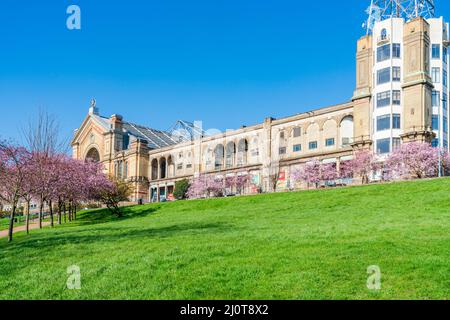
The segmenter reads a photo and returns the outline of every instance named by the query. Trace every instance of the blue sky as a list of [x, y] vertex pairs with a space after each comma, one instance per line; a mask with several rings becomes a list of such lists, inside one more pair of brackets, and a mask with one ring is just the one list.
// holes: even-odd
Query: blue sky
[[[160, 129], [167, 129], [179, 119], [204, 121], [204, 129], [216, 128], [223, 130], [261, 122], [267, 116], [282, 117], [349, 100], [354, 88], [355, 58], [355, 42], [364, 32], [361, 26], [366, 17], [364, 11], [370, 0], [339, 1], [259, 0], [141, 0], [116, 1], [94, 0], [2, 0], [0, 6], [0, 79], [1, 137], [19, 139], [20, 130], [42, 107], [56, 115], [64, 127], [64, 135], [69, 135], [81, 122], [87, 113], [90, 99], [95, 97], [102, 115], [121, 114], [128, 120]], [[73, 3], [79, 5], [82, 11], [82, 30], [69, 31], [66, 27], [66, 8]], [[436, 0], [437, 15], [450, 16], [450, 1]]]

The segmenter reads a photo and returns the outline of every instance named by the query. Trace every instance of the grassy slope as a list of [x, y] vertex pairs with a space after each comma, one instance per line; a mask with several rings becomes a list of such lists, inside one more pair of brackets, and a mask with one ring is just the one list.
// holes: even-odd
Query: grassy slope
[[[68, 225], [51, 230], [35, 231], [29, 239], [19, 233], [11, 246], [1, 239], [0, 244], [0, 299], [12, 298], [17, 299], [88, 299], [248, 299], [349, 299], [450, 298], [450, 179], [351, 188], [212, 200], [157, 204], [127, 209], [127, 217], [120, 219], [111, 218], [102, 211], [86, 212], [75, 225]], [[74, 264], [80, 265], [82, 274], [82, 291], [72, 291], [65, 289], [67, 267]], [[382, 290], [378, 292], [369, 291], [366, 287], [368, 265], [379, 265], [382, 271]]]

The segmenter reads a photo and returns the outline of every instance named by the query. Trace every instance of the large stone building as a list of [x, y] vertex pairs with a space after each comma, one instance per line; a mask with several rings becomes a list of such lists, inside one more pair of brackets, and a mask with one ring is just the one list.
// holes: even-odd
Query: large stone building
[[328, 163], [335, 163], [338, 171], [341, 162], [351, 159], [355, 150], [368, 149], [377, 154], [381, 160], [402, 142], [421, 141], [448, 148], [449, 135], [448, 86], [448, 60], [449, 28], [442, 18], [422, 15], [415, 13], [396, 12], [369, 22], [370, 28], [367, 35], [358, 40], [356, 56], [356, 89], [350, 102], [279, 119], [267, 118], [260, 124], [222, 133], [207, 134], [197, 125], [181, 121], [168, 133], [127, 122], [120, 116], [102, 117], [93, 101], [89, 113], [76, 133], [72, 142], [74, 157], [80, 159], [92, 158], [104, 164], [106, 172], [133, 182], [135, 186], [134, 200], [155, 201], [171, 198], [176, 180], [193, 177], [203, 174], [219, 177], [247, 174], [251, 176], [251, 181], [246, 188], [245, 193], [267, 192], [302, 187], [289, 182], [290, 172], [313, 159]]

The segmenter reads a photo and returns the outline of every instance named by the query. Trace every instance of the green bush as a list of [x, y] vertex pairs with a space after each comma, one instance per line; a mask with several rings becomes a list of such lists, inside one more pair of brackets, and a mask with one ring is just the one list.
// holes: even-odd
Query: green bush
[[187, 193], [189, 189], [190, 185], [190, 183], [188, 179], [182, 179], [184, 180], [177, 181], [175, 185], [174, 196], [177, 200], [183, 200], [187, 198]]

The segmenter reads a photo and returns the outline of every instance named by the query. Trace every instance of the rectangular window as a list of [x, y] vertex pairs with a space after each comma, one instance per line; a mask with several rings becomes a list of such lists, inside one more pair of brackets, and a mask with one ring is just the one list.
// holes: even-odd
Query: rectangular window
[[440, 105], [440, 92], [438, 91], [432, 91], [432, 106], [435, 107], [439, 107]]
[[443, 131], [446, 135], [448, 132], [448, 121], [446, 116], [444, 114], [443, 119]]
[[433, 67], [432, 70], [432, 79], [433, 83], [440, 83], [440, 75], [441, 77], [440, 68], [438, 67]]
[[401, 56], [401, 45], [397, 43], [394, 43], [393, 46], [393, 58], [400, 58]]
[[390, 44], [388, 44], [377, 48], [377, 62], [381, 62], [390, 59], [390, 51], [391, 47]]
[[296, 137], [300, 137], [301, 135], [301, 128], [299, 127], [296, 127], [296, 129], [295, 127], [293, 131], [293, 135], [294, 139]]
[[390, 128], [390, 115], [383, 115], [385, 116], [381, 116], [377, 117], [377, 131], [382, 131], [391, 129]]
[[378, 85], [390, 82], [390, 68], [383, 68], [385, 69], [378, 70], [377, 75], [377, 83]]
[[386, 154], [390, 152], [390, 138], [386, 138], [388, 139], [381, 139], [377, 140], [377, 153], [380, 154]]
[[401, 105], [401, 91], [399, 90], [394, 90], [392, 94], [393, 98], [392, 96], [392, 101], [393, 105]]
[[443, 60], [446, 64], [447, 63], [447, 59], [448, 51], [447, 47], [444, 46], [443, 49]]
[[377, 94], [377, 107], [379, 108], [389, 106], [391, 102], [391, 93], [390, 91], [386, 91]]
[[282, 155], [286, 154], [286, 147], [280, 147], [279, 150], [279, 154]]
[[392, 125], [393, 129], [401, 129], [401, 118], [400, 114], [393, 114], [393, 121]]
[[443, 109], [445, 111], [447, 111], [447, 105], [448, 107], [447, 100], [447, 93], [443, 93], [443, 101], [442, 99]]
[[440, 59], [440, 44], [432, 44], [432, 59]]
[[342, 140], [342, 146], [345, 147], [349, 146], [351, 142], [350, 140], [351, 139], [347, 137], [343, 137]]
[[326, 144], [327, 147], [334, 146], [335, 144], [335, 140], [334, 138], [330, 138], [325, 140]]
[[186, 167], [188, 169], [192, 168], [192, 164], [187, 164]]
[[300, 152], [302, 148], [301, 149], [301, 144], [296, 144], [298, 145], [294, 145], [293, 148], [293, 152]]
[[432, 130], [436, 131], [439, 130], [439, 116], [437, 115], [432, 115]]
[[437, 148], [439, 145], [439, 139], [433, 139], [432, 142], [432, 147]]
[[317, 149], [318, 146], [317, 141], [311, 141], [313, 142], [309, 142], [309, 148], [310, 150]]
[[393, 138], [392, 144], [393, 150], [395, 150], [399, 148], [401, 144], [401, 138], [395, 138], [397, 137]]
[[396, 81], [401, 81], [401, 71], [400, 67], [393, 67], [393, 71], [392, 71], [393, 73], [392, 77], [393, 79], [391, 80]]
[[177, 166], [177, 170], [182, 170], [183, 166], [183, 164], [178, 164]]
[[443, 84], [446, 88], [447, 86], [447, 79], [448, 75], [446, 70], [443, 70]]

